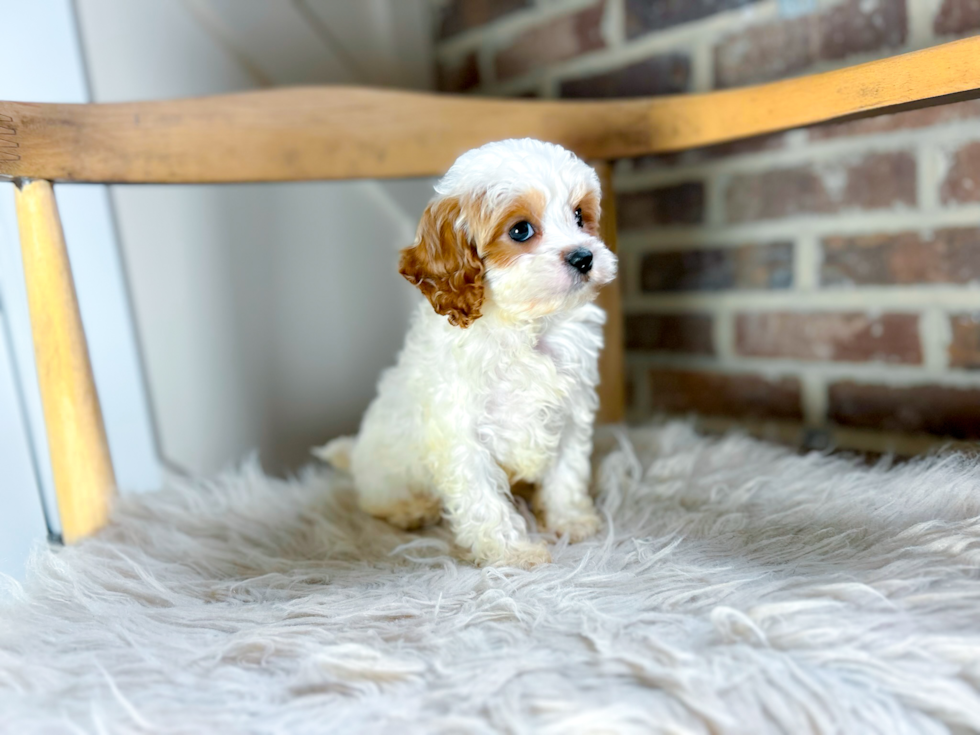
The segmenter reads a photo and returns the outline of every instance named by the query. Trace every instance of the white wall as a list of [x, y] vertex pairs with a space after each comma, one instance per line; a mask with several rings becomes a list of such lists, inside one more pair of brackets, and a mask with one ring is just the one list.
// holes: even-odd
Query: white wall
[[[23, 578], [26, 559], [34, 546], [42, 543], [47, 534], [44, 515], [27, 428], [26, 414], [14, 371], [14, 358], [7, 339], [8, 330], [0, 330], [0, 466], [3, 472], [0, 485], [0, 575], [9, 575], [16, 579]], [[0, 599], [5, 597], [2, 584], [0, 584]]]
[[[396, 250], [408, 243], [432, 182], [356, 183], [112, 188], [163, 453], [171, 461], [197, 473], [210, 473], [257, 447], [265, 465], [276, 470], [305, 461], [308, 445], [356, 428], [380, 370], [392, 360], [400, 344], [412, 292], [396, 273]], [[423, 0], [311, 0], [274, 3], [267, 0], [77, 0], [94, 100], [113, 101], [209, 94], [246, 89], [270, 83], [388, 83], [420, 87], [429, 85], [428, 10]]]
[[287, 183], [276, 196], [276, 239], [270, 260], [274, 308], [268, 345], [271, 448], [276, 461], [292, 467], [306, 459], [309, 447], [337, 434], [355, 431], [365, 407], [373, 396], [378, 372], [392, 363], [401, 344], [414, 298], [413, 290], [397, 273], [397, 250], [410, 242], [414, 231], [373, 182], [345, 183]]

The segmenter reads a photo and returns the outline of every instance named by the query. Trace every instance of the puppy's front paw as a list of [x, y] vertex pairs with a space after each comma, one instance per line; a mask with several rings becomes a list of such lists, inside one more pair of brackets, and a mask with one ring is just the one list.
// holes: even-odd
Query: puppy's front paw
[[558, 536], [567, 536], [570, 543], [576, 543], [592, 537], [598, 532], [601, 523], [598, 514], [592, 509], [577, 511], [567, 515], [548, 517], [546, 521], [547, 530], [555, 532]]
[[551, 554], [546, 544], [542, 542], [538, 543], [528, 542], [518, 542], [503, 547], [493, 554], [487, 556], [481, 560], [484, 565], [495, 566], [512, 566], [527, 570], [542, 564], [551, 562]]

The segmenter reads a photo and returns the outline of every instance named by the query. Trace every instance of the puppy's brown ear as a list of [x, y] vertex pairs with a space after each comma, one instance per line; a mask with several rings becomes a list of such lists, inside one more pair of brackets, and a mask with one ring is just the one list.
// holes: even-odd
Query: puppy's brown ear
[[451, 324], [466, 328], [480, 316], [484, 297], [483, 277], [484, 267], [473, 245], [460, 225], [461, 205], [458, 199], [447, 197], [435, 201], [429, 205], [423, 214], [413, 246], [401, 251], [399, 273], [421, 290], [437, 313], [447, 316]]

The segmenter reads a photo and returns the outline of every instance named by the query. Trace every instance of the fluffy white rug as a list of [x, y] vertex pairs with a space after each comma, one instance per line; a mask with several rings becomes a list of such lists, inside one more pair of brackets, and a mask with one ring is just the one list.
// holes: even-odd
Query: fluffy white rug
[[595, 541], [554, 548], [554, 563], [532, 571], [475, 568], [454, 560], [443, 530], [405, 534], [358, 513], [348, 479], [321, 468], [290, 482], [265, 478], [254, 464], [212, 482], [184, 482], [157, 494], [128, 497], [105, 535], [76, 547], [35, 556], [30, 581], [0, 613], [0, 730], [5, 732], [484, 733], [668, 732], [673, 733], [938, 733], [980, 731], [980, 464], [964, 457], [932, 458], [889, 468], [815, 454], [804, 456], [742, 437], [699, 438], [683, 423], [611, 436], [597, 471], [598, 498], [607, 526]]

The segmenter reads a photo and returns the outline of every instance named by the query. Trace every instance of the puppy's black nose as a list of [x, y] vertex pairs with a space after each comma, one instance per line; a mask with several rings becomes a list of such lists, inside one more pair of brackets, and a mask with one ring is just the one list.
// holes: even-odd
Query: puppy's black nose
[[584, 248], [580, 248], [566, 255], [566, 262], [571, 266], [583, 274], [587, 273], [591, 270], [593, 261], [593, 253], [589, 250]]

